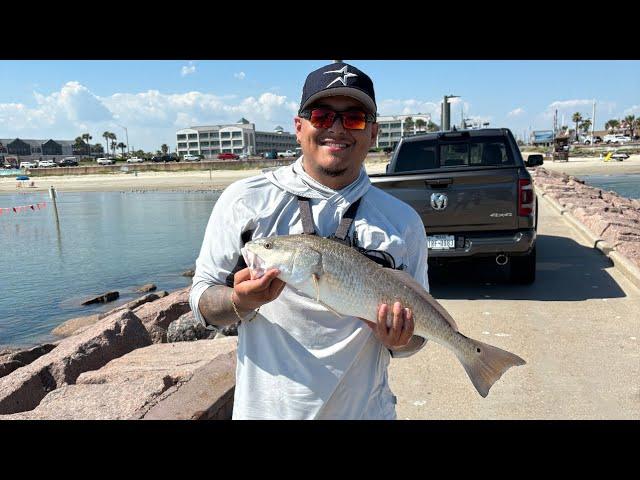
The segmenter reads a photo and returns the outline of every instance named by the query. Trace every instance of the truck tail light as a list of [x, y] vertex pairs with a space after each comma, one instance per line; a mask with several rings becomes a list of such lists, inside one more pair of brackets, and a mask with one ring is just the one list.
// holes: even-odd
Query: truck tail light
[[533, 210], [534, 195], [533, 186], [531, 180], [525, 179], [519, 179], [518, 190], [518, 216], [528, 216], [532, 214]]

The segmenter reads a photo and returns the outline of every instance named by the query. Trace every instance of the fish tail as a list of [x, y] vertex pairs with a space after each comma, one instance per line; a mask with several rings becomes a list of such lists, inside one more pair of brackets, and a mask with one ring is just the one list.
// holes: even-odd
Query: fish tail
[[472, 355], [459, 353], [458, 357], [473, 384], [482, 397], [486, 397], [491, 387], [510, 367], [527, 364], [524, 360], [518, 356], [502, 349], [468, 338], [474, 347]]

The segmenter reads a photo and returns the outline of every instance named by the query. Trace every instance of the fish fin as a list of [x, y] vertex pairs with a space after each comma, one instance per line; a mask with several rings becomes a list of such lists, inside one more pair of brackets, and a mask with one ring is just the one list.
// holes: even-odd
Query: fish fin
[[439, 304], [435, 298], [426, 291], [424, 287], [413, 278], [410, 274], [405, 271], [392, 269], [384, 267], [384, 269], [397, 278], [401, 282], [406, 285], [418, 294], [443, 316], [455, 331], [458, 333], [459, 329], [451, 315]]
[[316, 301], [319, 302], [320, 302], [320, 295], [319, 280], [319, 276], [315, 273], [313, 273], [312, 276], [314, 284], [316, 291]]
[[328, 310], [340, 318], [345, 318], [345, 316], [339, 313], [331, 307], [325, 303], [319, 300], [317, 301]]
[[518, 356], [507, 351], [467, 337], [466, 338], [473, 343], [474, 349], [473, 357], [468, 357], [460, 353], [457, 353], [458, 358], [461, 362], [466, 372], [476, 389], [482, 397], [486, 397], [491, 387], [510, 367], [527, 364], [524, 360]]

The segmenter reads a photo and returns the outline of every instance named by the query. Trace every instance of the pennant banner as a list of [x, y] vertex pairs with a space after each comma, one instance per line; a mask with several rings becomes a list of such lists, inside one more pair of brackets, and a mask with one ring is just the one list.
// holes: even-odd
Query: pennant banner
[[12, 210], [14, 213], [20, 213], [24, 211], [31, 210], [35, 211], [36, 209], [39, 210], [45, 208], [47, 204], [46, 202], [39, 202], [39, 203], [28, 205], [18, 206], [12, 207], [0, 208], [0, 217], [5, 214], [9, 214]]

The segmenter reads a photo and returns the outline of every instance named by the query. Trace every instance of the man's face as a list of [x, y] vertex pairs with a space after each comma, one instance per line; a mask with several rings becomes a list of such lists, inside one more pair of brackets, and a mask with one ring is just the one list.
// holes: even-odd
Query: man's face
[[[313, 178], [334, 189], [339, 189], [351, 183], [358, 177], [361, 166], [365, 159], [369, 149], [375, 142], [378, 130], [378, 123], [367, 123], [364, 130], [350, 130], [344, 128], [341, 117], [336, 116], [332, 126], [328, 128], [316, 128], [306, 119], [295, 117], [296, 137], [302, 148], [305, 171]], [[339, 112], [350, 110], [365, 110], [361, 103], [351, 97], [341, 96], [335, 96], [320, 99], [311, 107], [323, 107]]]

